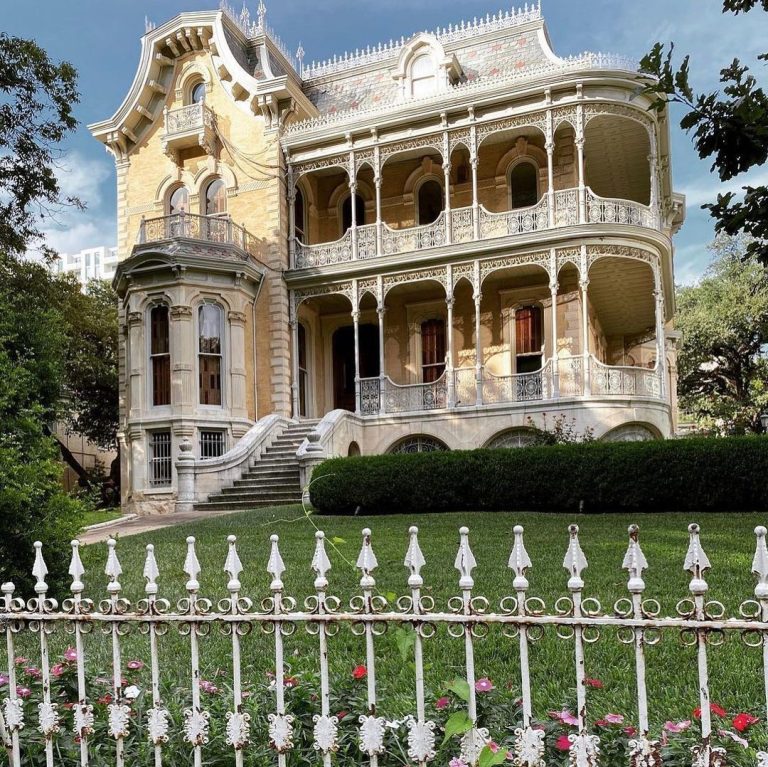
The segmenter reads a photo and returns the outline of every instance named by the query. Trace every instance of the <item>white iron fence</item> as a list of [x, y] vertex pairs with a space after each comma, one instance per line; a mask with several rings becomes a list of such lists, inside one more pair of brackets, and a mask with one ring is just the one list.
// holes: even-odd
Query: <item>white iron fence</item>
[[[148, 545], [144, 567], [145, 597], [133, 604], [121, 594], [121, 569], [115, 540], [108, 541], [106, 598], [97, 604], [84, 597], [84, 570], [77, 541], [72, 542], [70, 596], [60, 605], [48, 595], [47, 570], [40, 542], [35, 544], [34, 574], [36, 597], [27, 600], [17, 597], [13, 583], [4, 584], [0, 623], [6, 638], [8, 685], [0, 719], [0, 739], [12, 767], [30, 764], [60, 765], [59, 742], [74, 730], [81, 765], [102, 764], [106, 747], [97, 734], [114, 743], [114, 764], [121, 767], [132, 757], [125, 749], [134, 730], [143, 726], [156, 765], [181, 763], [168, 757], [166, 744], [178, 725], [196, 765], [226, 763], [208, 759], [212, 713], [204, 699], [206, 681], [201, 680], [201, 639], [217, 628], [231, 640], [229, 711], [222, 717], [232, 761], [240, 767], [257, 747], [273, 753], [261, 763], [284, 767], [299, 742], [313, 744], [317, 761], [329, 767], [339, 747], [340, 720], [330, 707], [329, 649], [340, 627], [347, 626], [365, 642], [365, 712], [356, 723], [357, 763], [376, 767], [386, 753], [390, 724], [378, 712], [377, 665], [400, 662], [377, 652], [377, 639], [390, 628], [412, 627], [415, 710], [401, 722], [409, 762], [425, 767], [441, 749], [437, 723], [428, 717], [425, 702], [425, 652], [439, 627], [463, 644], [466, 702], [465, 726], [452, 729], [461, 765], [499, 764], [488, 758], [490, 734], [478, 719], [478, 695], [487, 679], [476, 679], [475, 644], [493, 628], [501, 629], [518, 657], [521, 718], [507, 754], [516, 767], [545, 767], [545, 732], [534, 724], [530, 648], [547, 630], [573, 644], [572, 671], [561, 680], [566, 689], [574, 679], [578, 705], [567, 746], [572, 767], [598, 767], [602, 758], [600, 737], [589, 730], [585, 657], [603, 629], [611, 627], [619, 641], [633, 648], [638, 720], [627, 747], [631, 767], [660, 767], [660, 744], [649, 727], [649, 691], [646, 684], [646, 647], [658, 643], [663, 634], [673, 633], [696, 651], [701, 735], [687, 761], [695, 767], [721, 766], [725, 753], [715, 742], [710, 711], [709, 653], [729, 635], [740, 635], [745, 645], [762, 652], [764, 689], [768, 704], [768, 551], [765, 527], [757, 527], [752, 570], [758, 581], [753, 598], [742, 602], [738, 617], [727, 617], [724, 605], [707, 599], [708, 585], [704, 574], [712, 567], [700, 541], [699, 525], [691, 524], [684, 568], [691, 576], [688, 595], [677, 603], [674, 616], [662, 617], [660, 603], [645, 597], [644, 571], [648, 568], [636, 526], [630, 526], [628, 546], [621, 567], [628, 572], [627, 595], [605, 612], [597, 599], [584, 597], [586, 560], [576, 525], [571, 525], [565, 560], [568, 596], [560, 597], [549, 610], [542, 599], [530, 595], [527, 574], [532, 565], [523, 541], [523, 528], [516, 525], [508, 566], [512, 572], [511, 590], [495, 608], [474, 590], [475, 560], [466, 526], [461, 528], [454, 566], [458, 573], [458, 590], [445, 606], [437, 606], [420, 572], [426, 563], [415, 526], [404, 543], [408, 594], [390, 601], [378, 592], [373, 573], [378, 565], [370, 530], [365, 528], [356, 567], [360, 572], [359, 591], [346, 603], [329, 593], [330, 564], [323, 532], [317, 532], [312, 561], [315, 593], [301, 607], [285, 593], [283, 578], [286, 569], [274, 534], [266, 570], [271, 596], [251, 598], [242, 595], [240, 577], [243, 571], [234, 536], [229, 536], [224, 568], [227, 596], [216, 602], [201, 595], [201, 569], [193, 536], [186, 539], [186, 595], [174, 605], [160, 597], [159, 570], [153, 547]], [[264, 730], [253, 726], [245, 708], [240, 643], [258, 626], [273, 642], [274, 683]], [[316, 640], [319, 689], [313, 718], [294, 716], [285, 703], [289, 679], [283, 639], [301, 626]], [[160, 693], [163, 676], [179, 670], [171, 663], [161, 668], [158, 646], [173, 628], [189, 641], [189, 703], [181, 723], [174, 723]], [[123, 680], [123, 646], [130, 629], [138, 629], [148, 643], [152, 703], [140, 720], [132, 707], [136, 694]], [[106, 708], [106, 731], [96, 719], [94, 693], [87, 685], [89, 658], [84, 636], [100, 625], [111, 645], [111, 690]], [[61, 670], [51, 663], [50, 636], [63, 627], [75, 637], [69, 660], [76, 668], [76, 701], [64, 707], [52, 695], [52, 681]], [[41, 699], [29, 699], [29, 690], [17, 686], [16, 643], [37, 636]], [[25, 751], [31, 731], [42, 743], [41, 756], [30, 762]], [[758, 766], [768, 764], [768, 753], [756, 753]]]

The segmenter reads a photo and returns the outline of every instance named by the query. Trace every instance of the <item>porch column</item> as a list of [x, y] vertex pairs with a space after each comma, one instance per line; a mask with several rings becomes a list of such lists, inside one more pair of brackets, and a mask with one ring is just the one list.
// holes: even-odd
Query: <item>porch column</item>
[[655, 226], [658, 227], [660, 223], [659, 202], [659, 188], [658, 161], [656, 143], [655, 129], [651, 128], [651, 132], [650, 141], [651, 147], [648, 159], [649, 163], [650, 181], [650, 199], [649, 206], [650, 206]]
[[384, 320], [386, 309], [382, 301], [377, 308], [379, 343], [379, 365], [380, 369], [379, 380], [379, 410], [380, 414], [384, 414], [385, 410], [384, 405], [385, 383], [386, 378], [385, 373], [384, 329]]
[[555, 205], [554, 182], [554, 150], [555, 146], [554, 139], [553, 122], [551, 110], [547, 110], [547, 132], [545, 148], [547, 153], [547, 160], [548, 182], [547, 192], [548, 200], [548, 226], [552, 229], [555, 225]]
[[588, 276], [581, 276], [579, 283], [580, 293], [582, 308], [582, 334], [583, 394], [588, 397], [591, 393], [591, 388], [589, 362], [590, 362], [589, 342], [588, 291], [589, 280]]
[[552, 354], [552, 398], [559, 398], [559, 368], [558, 345], [557, 312], [557, 305], [558, 283], [556, 275], [550, 282], [551, 306], [551, 316]]
[[[452, 227], [451, 210], [450, 187], [450, 173], [451, 169], [450, 156], [450, 144], [447, 130], [444, 130], [443, 135], [443, 164], [442, 162], [444, 177], [444, 194], [445, 202], [444, 207], [445, 229], [445, 237], [446, 244], [451, 244], [452, 240]], [[446, 116], [443, 116], [444, 121]]]
[[454, 298], [452, 294], [446, 297], [447, 317], [447, 335], [446, 372], [447, 396], [447, 404], [449, 408], [454, 407], [456, 399], [455, 392], [455, 373], [453, 359], [453, 316]]
[[584, 143], [585, 145], [583, 114], [583, 109], [582, 105], [578, 105], [577, 110], [577, 121], [576, 142], [578, 161], [578, 182], [579, 204], [579, 223], [585, 223], [587, 219], [586, 210], [586, 195], [584, 157]]
[[298, 306], [294, 306], [295, 301], [292, 290], [290, 298], [292, 307], [290, 321], [292, 350], [291, 365], [292, 372], [291, 379], [292, 415], [294, 419], [298, 419], [300, 415], [299, 388], [299, 352], [298, 321], [297, 317], [298, 311]]
[[380, 150], [378, 144], [374, 149], [374, 159], [375, 167], [374, 174], [375, 196], [376, 218], [376, 250], [377, 256], [382, 255], [382, 228], [381, 205], [382, 172], [380, 165]]
[[470, 129], [470, 162], [472, 174], [472, 203], [473, 235], [475, 240], [480, 240], [480, 235], [479, 205], [478, 194], [478, 166], [479, 162], [478, 157], [477, 136], [476, 127], [473, 123]]
[[[350, 225], [351, 235], [352, 260], [356, 260], [358, 257], [357, 234], [356, 207], [356, 195], [357, 185], [356, 180], [350, 178], [349, 187], [351, 199], [351, 227]], [[352, 161], [351, 164], [352, 169], [354, 172], [354, 164]]]
[[666, 351], [665, 336], [664, 307], [664, 299], [659, 269], [657, 266], [654, 270], [654, 277], [655, 287], [654, 291], [655, 305], [656, 352], [657, 366], [658, 372], [660, 379], [660, 395], [662, 400], [666, 401], [667, 397]]
[[361, 415], [361, 393], [360, 370], [359, 341], [359, 312], [356, 308], [352, 313], [354, 332], [354, 351], [355, 373], [355, 411], [357, 415]]
[[296, 268], [295, 252], [296, 248], [295, 215], [295, 209], [296, 189], [292, 166], [288, 165], [288, 192], [289, 214], [289, 262], [292, 268]]
[[479, 262], [475, 260], [474, 267], [474, 291], [473, 296], [475, 308], [476, 362], [476, 405], [483, 405], [483, 381], [484, 369], [482, 355], [481, 328], [481, 305], [482, 295], [481, 290], [480, 267]]

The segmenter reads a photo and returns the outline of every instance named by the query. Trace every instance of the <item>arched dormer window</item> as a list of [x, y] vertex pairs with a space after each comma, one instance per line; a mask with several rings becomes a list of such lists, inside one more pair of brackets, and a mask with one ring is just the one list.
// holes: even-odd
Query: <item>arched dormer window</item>
[[402, 49], [392, 77], [399, 83], [400, 95], [403, 99], [424, 97], [447, 89], [451, 83], [457, 83], [464, 74], [455, 55], [448, 55], [438, 39], [433, 35], [421, 33], [410, 40]]
[[427, 179], [419, 186], [416, 198], [417, 204], [417, 221], [418, 225], [425, 225], [430, 224], [437, 220], [443, 210], [443, 192], [441, 184], [436, 179]]
[[536, 204], [539, 198], [538, 183], [538, 168], [534, 162], [529, 160], [523, 160], [512, 165], [508, 172], [508, 186], [510, 194], [510, 208], [514, 209], [528, 207]]
[[224, 181], [220, 178], [215, 178], [208, 183], [205, 192], [205, 215], [211, 216], [225, 214], [227, 210], [227, 202], [226, 187]]
[[411, 62], [409, 74], [410, 76], [410, 95], [415, 98], [431, 95], [437, 90], [437, 68], [431, 50], [425, 50], [416, 55]]
[[[352, 198], [349, 194], [342, 203], [341, 218], [341, 233], [342, 237], [351, 227], [352, 223]], [[365, 204], [363, 199], [359, 194], [355, 194], [355, 218], [356, 226], [361, 226], [365, 224]]]

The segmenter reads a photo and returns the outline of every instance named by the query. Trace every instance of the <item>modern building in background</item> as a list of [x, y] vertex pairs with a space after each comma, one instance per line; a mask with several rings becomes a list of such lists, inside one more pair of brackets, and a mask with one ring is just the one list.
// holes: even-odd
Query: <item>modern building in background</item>
[[595, 53], [562, 59], [553, 52], [540, 9], [513, 10], [305, 64], [303, 50], [292, 56], [268, 25], [262, 2], [255, 18], [228, 9], [184, 14], [146, 32], [135, 82], [114, 117], [89, 127], [114, 155], [117, 169], [119, 263], [114, 281], [121, 299], [121, 446], [124, 505], [142, 513], [200, 506], [214, 511], [297, 499], [312, 465], [323, 456], [522, 445], [559, 417], [602, 440], [658, 439], [673, 435], [676, 421], [675, 309], [672, 236], [683, 222], [684, 199], [672, 190], [667, 112], [652, 112], [635, 62]]
[[99, 246], [82, 250], [78, 253], [70, 254], [62, 254], [52, 263], [51, 270], [57, 273], [71, 273], [76, 275], [80, 283], [84, 286], [91, 280], [95, 279], [110, 280], [114, 279], [118, 260], [118, 247]]

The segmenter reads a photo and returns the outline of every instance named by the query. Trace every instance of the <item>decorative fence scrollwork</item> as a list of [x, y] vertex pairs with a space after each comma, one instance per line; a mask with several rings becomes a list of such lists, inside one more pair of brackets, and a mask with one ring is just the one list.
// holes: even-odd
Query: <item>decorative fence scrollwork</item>
[[597, 395], [617, 395], [659, 398], [661, 392], [660, 375], [658, 368], [649, 369], [640, 367], [624, 366], [607, 366], [591, 356], [590, 361], [590, 371], [592, 394]]
[[364, 378], [360, 380], [361, 404], [361, 415], [375, 415], [379, 414], [381, 405], [381, 380], [378, 376], [374, 378]]
[[[627, 573], [627, 597], [619, 598], [608, 612], [596, 598], [584, 596], [587, 561], [576, 525], [569, 525], [565, 559], [568, 595], [556, 599], [550, 609], [541, 598], [530, 596], [527, 575], [533, 564], [525, 546], [523, 527], [514, 527], [508, 566], [512, 573], [511, 590], [496, 606], [475, 591], [473, 572], [477, 566], [466, 526], [460, 528], [454, 567], [458, 573], [457, 593], [442, 607], [426, 591], [422, 570], [426, 564], [417, 527], [410, 527], [403, 545], [407, 584], [399, 598], [380, 595], [373, 572], [378, 568], [371, 530], [364, 529], [358, 558], [359, 590], [346, 603], [329, 593], [331, 565], [323, 532], [317, 531], [311, 565], [315, 591], [300, 607], [286, 592], [283, 576], [286, 570], [277, 535], [271, 535], [266, 571], [269, 596], [253, 599], [243, 595], [240, 577], [244, 570], [233, 534], [228, 537], [222, 555], [227, 595], [216, 602], [201, 595], [201, 568], [194, 536], [185, 539], [185, 595], [174, 604], [158, 596], [160, 572], [153, 545], [147, 546], [144, 566], [145, 596], [134, 604], [123, 596], [116, 540], [107, 541], [106, 597], [96, 605], [83, 597], [85, 573], [77, 541], [72, 541], [70, 597], [61, 604], [48, 596], [47, 569], [40, 542], [34, 545], [35, 598], [18, 598], [14, 584], [3, 583], [0, 624], [6, 640], [7, 668], [0, 711], [0, 742], [12, 767], [35, 763], [57, 766], [62, 747], [82, 765], [102, 764], [107, 740], [114, 743], [115, 764], [122, 767], [138, 753], [134, 730], [143, 727], [155, 764], [176, 763], [168, 739], [180, 728], [194, 764], [218, 763], [226, 747], [240, 766], [249, 749], [272, 749], [272, 761], [284, 767], [291, 751], [303, 747], [302, 759], [311, 759], [313, 747], [327, 766], [340, 745], [339, 716], [332, 715], [329, 650], [339, 629], [347, 627], [365, 642], [366, 713], [357, 718], [355, 750], [374, 766], [387, 748], [387, 731], [400, 729], [409, 758], [420, 765], [453, 756], [469, 767], [476, 767], [492, 744], [492, 736], [478, 714], [477, 698], [491, 683], [477, 675], [474, 650], [492, 631], [501, 633], [517, 658], [521, 719], [508, 743], [508, 758], [519, 767], [542, 767], [545, 755], [544, 731], [534, 721], [533, 677], [530, 656], [545, 633], [572, 644], [572, 671], [564, 676], [563, 688], [576, 687], [576, 715], [564, 711], [574, 729], [565, 746], [573, 766], [600, 767], [603, 742], [590, 728], [586, 659], [605, 628], [632, 651], [638, 716], [627, 746], [630, 766], [661, 767], [661, 743], [651, 733], [645, 650], [671, 634], [695, 650], [701, 740], [693, 745], [688, 763], [698, 767], [722, 765], [726, 751], [716, 744], [710, 708], [709, 653], [729, 635], [740, 637], [746, 648], [762, 649], [764, 695], [768, 701], [768, 556], [765, 526], [755, 528], [756, 543], [751, 569], [757, 580], [753, 598], [741, 603], [738, 616], [729, 617], [722, 603], [707, 598], [710, 562], [701, 542], [699, 525], [690, 524], [683, 568], [690, 575], [689, 594], [678, 602], [671, 617], [663, 617], [660, 603], [645, 596], [648, 562], [641, 548], [638, 526], [631, 525], [622, 567]], [[467, 723], [446, 746], [438, 743], [439, 724], [426, 716], [425, 675], [433, 638], [439, 626], [462, 645]], [[377, 652], [377, 640], [390, 628], [412, 628], [414, 711], [398, 722], [388, 722], [378, 711], [377, 667], [401, 661]], [[274, 682], [265, 699], [265, 728], [255, 728], [244, 705], [242, 644], [258, 626], [267, 638], [274, 663]], [[314, 717], [294, 715], [285, 698], [290, 678], [284, 641], [303, 626], [305, 650], [316, 643], [319, 695], [313, 697]], [[224, 706], [232, 704], [219, 723], [202, 694], [210, 684], [200, 678], [204, 644], [215, 629], [231, 640], [231, 664], [221, 672], [228, 681]], [[189, 682], [182, 685], [190, 704], [180, 721], [173, 721], [160, 693], [162, 681], [177, 685], [184, 676], [177, 662], [160, 666], [159, 646], [174, 627], [189, 647]], [[139, 715], [133, 705], [138, 693], [123, 682], [123, 655], [128, 636], [134, 628], [147, 639], [152, 703]], [[52, 698], [52, 679], [61, 673], [61, 664], [52, 664], [48, 638], [63, 629], [75, 636], [66, 661], [76, 667], [78, 701], [62, 706]], [[111, 651], [111, 694], [96, 716], [88, 672], [89, 654], [101, 632]], [[21, 643], [29, 651], [36, 636], [40, 700], [17, 684], [17, 649]], [[226, 731], [226, 744], [211, 741], [213, 723]], [[33, 745], [42, 756], [31, 763], [26, 749]], [[756, 754], [757, 767], [766, 764], [768, 753]]]
[[549, 399], [552, 395], [551, 360], [548, 360], [540, 370], [534, 372], [499, 376], [487, 372], [483, 382], [483, 404], [493, 404], [497, 403], [534, 401]]
[[384, 412], [388, 414], [393, 413], [418, 412], [440, 409], [447, 407], [447, 393], [446, 374], [444, 374], [435, 382], [404, 385], [396, 384], [388, 376], [384, 380], [384, 388], [383, 392]]
[[511, 210], [499, 213], [490, 212], [480, 205], [480, 231], [482, 239], [486, 239], [540, 231], [549, 228], [549, 208], [548, 199], [545, 195], [536, 205], [530, 207]]

